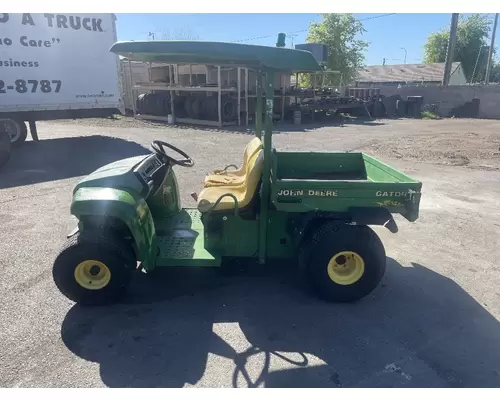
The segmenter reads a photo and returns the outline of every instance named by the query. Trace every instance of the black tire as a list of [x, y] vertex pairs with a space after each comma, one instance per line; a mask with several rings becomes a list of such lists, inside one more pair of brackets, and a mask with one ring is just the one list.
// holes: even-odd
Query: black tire
[[196, 99], [192, 96], [187, 96], [184, 103], [184, 111], [188, 118], [195, 118], [195, 114], [194, 114], [192, 106], [194, 102]]
[[198, 119], [202, 118], [203, 114], [203, 98], [201, 97], [196, 97], [191, 104], [191, 107], [193, 118]]
[[11, 144], [9, 136], [7, 133], [3, 131], [1, 125], [0, 127], [0, 169], [7, 163], [10, 158], [11, 152]]
[[[78, 233], [70, 238], [57, 257], [53, 266], [53, 279], [58, 289], [69, 299], [82, 305], [92, 306], [112, 304], [121, 298], [127, 291], [130, 281], [132, 272], [136, 267], [136, 261], [133, 251], [127, 243], [120, 239], [104, 232], [87, 232], [83, 234]], [[80, 264], [88, 260], [95, 260], [103, 264], [109, 269], [110, 275], [109, 281], [104, 287], [96, 289], [89, 289], [82, 286], [75, 277], [75, 272]]]
[[218, 100], [217, 96], [211, 96], [206, 98], [205, 107], [205, 113], [206, 119], [211, 120], [217, 121], [218, 119]]
[[222, 103], [222, 120], [225, 121], [230, 121], [237, 117], [237, 104], [233, 99], [227, 98], [229, 99], [225, 99]]
[[136, 110], [139, 114], [143, 114], [144, 112], [144, 105], [145, 97], [148, 95], [146, 94], [140, 94], [137, 98], [136, 106]]
[[[366, 226], [353, 226], [331, 221], [322, 224], [302, 246], [299, 261], [302, 270], [306, 277], [310, 287], [319, 298], [331, 302], [351, 302], [359, 300], [372, 292], [378, 285], [385, 274], [386, 264], [386, 256], [384, 247], [381, 241], [374, 231]], [[352, 284], [340, 284], [333, 281], [329, 276], [328, 265], [333, 256], [344, 251], [357, 253], [364, 262], [364, 269], [360, 278]]]
[[26, 141], [27, 137], [27, 127], [24, 121], [12, 118], [2, 118], [0, 121], [0, 125], [2, 125], [2, 130], [5, 130], [9, 135], [12, 147], [19, 147]]

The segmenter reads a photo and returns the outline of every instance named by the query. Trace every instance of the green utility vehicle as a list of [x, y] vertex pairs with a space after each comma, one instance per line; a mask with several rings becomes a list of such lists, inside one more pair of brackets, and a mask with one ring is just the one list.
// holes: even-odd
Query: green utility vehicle
[[[260, 263], [275, 259], [288, 259], [291, 266], [298, 265], [319, 297], [329, 301], [354, 301], [367, 295], [377, 286], [385, 272], [386, 256], [382, 242], [368, 225], [383, 225], [394, 233], [398, 231], [392, 213], [398, 213], [413, 223], [418, 217], [421, 183], [365, 154], [349, 153], [279, 152], [272, 145], [273, 89], [274, 73], [278, 71], [302, 72], [319, 71], [320, 67], [310, 52], [281, 48], [237, 44], [167, 41], [117, 42], [110, 51], [132, 60], [193, 64], [210, 64], [251, 68], [257, 73], [256, 136], [247, 144], [240, 167], [229, 166], [209, 171], [197, 196], [197, 208], [182, 208], [174, 166], [190, 168], [195, 164], [187, 153], [163, 141], [153, 141], [151, 155], [129, 158], [104, 166], [87, 176], [74, 188], [71, 212], [80, 221], [53, 264], [53, 278], [60, 291], [70, 299], [81, 304], [94, 305], [114, 302], [125, 293], [134, 270], [147, 273], [161, 267], [219, 267], [223, 259], [236, 257], [257, 259]], [[262, 111], [265, 103], [265, 130], [262, 138]]]

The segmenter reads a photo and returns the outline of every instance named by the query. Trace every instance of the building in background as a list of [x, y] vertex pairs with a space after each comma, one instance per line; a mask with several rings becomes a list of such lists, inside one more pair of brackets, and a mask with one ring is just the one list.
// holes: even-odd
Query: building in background
[[[358, 70], [358, 77], [354, 84], [358, 87], [385, 86], [427, 85], [426, 86], [440, 85], [444, 74], [445, 63], [433, 63], [431, 64], [404, 64], [367, 66]], [[453, 62], [450, 77], [449, 85], [462, 85], [467, 83], [467, 81], [462, 66], [460, 62]]]

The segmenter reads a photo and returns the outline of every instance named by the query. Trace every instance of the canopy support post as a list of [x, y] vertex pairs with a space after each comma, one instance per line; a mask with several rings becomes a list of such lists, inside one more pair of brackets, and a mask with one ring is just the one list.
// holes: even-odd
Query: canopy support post
[[170, 95], [170, 103], [171, 107], [172, 121], [174, 125], [175, 123], [175, 91], [173, 90], [174, 86], [173, 75], [173, 67], [170, 63], [169, 68], [169, 75]]
[[221, 67], [217, 65], [217, 72], [218, 92], [218, 117], [219, 127], [222, 127], [222, 93], [221, 84], [222, 86], [221, 77]]
[[245, 106], [246, 126], [250, 125], [249, 124], [249, 105], [248, 96], [249, 76], [249, 71], [247, 67], [245, 70]]
[[256, 137], [261, 138], [262, 136], [262, 125], [263, 103], [263, 96], [262, 85], [263, 75], [261, 71], [256, 71], [256, 102], [255, 119], [255, 123]]
[[270, 174], [272, 151], [273, 108], [274, 102], [274, 71], [267, 71], [265, 82], [265, 93], [266, 97], [265, 116], [264, 153], [264, 163], [262, 181], [260, 216], [259, 219], [259, 263], [265, 263], [267, 250], [266, 248], [267, 242], [268, 215], [270, 191]]
[[132, 61], [128, 60], [128, 64], [130, 81], [130, 94], [132, 106], [133, 116], [135, 119], [136, 115], [136, 101], [134, 95], [134, 81], [133, 83], [132, 69], [131, 62]]
[[281, 73], [280, 76], [280, 84], [282, 87], [281, 106], [281, 122], [284, 122], [285, 118], [285, 102], [286, 98], [285, 94], [286, 90], [286, 84], [285, 73]]
[[238, 126], [241, 126], [241, 80], [241, 69], [239, 66], [237, 69], [237, 88], [238, 94], [237, 98], [238, 100], [237, 104], [238, 120]]

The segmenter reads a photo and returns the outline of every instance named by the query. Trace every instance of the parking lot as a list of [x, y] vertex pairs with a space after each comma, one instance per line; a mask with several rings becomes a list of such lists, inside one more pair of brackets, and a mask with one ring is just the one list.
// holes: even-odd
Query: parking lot
[[188, 153], [196, 163], [194, 168], [175, 167], [185, 207], [195, 205], [189, 193], [201, 190], [204, 175], [215, 168], [241, 162], [244, 146], [253, 136], [244, 129], [226, 131], [168, 127], [123, 118], [119, 120], [47, 122], [38, 123], [40, 142], [29, 141], [13, 153], [12, 158], [0, 173], [0, 341], [0, 385], [12, 387], [248, 387], [500, 387], [500, 262], [500, 122], [485, 120], [385, 120], [370, 122], [354, 121], [327, 127], [279, 127], [272, 140], [280, 150], [364, 151], [424, 182], [420, 217], [414, 224], [397, 217], [400, 232], [393, 234], [384, 228], [375, 228], [386, 246], [388, 270], [380, 288], [357, 304], [325, 304], [304, 292], [287, 265], [273, 265], [232, 273], [217, 274], [211, 271], [164, 271], [154, 279], [137, 273], [130, 295], [120, 305], [90, 309], [76, 306], [57, 291], [52, 281], [51, 270], [53, 260], [75, 222], [69, 213], [73, 185], [83, 176], [111, 161], [148, 152], [153, 139], [168, 141]]

